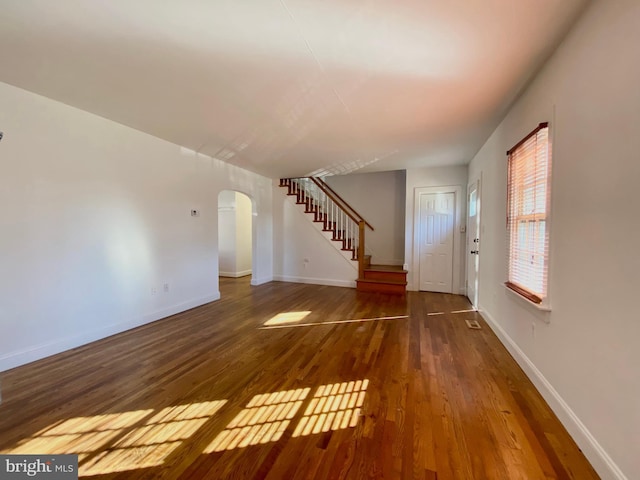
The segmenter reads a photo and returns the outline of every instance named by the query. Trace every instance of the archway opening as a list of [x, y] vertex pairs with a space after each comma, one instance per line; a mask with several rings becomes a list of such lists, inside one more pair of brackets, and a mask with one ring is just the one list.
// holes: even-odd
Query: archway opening
[[253, 271], [254, 250], [253, 239], [253, 210], [251, 198], [242, 193], [229, 190], [222, 190], [218, 197], [218, 258], [219, 276], [227, 278], [240, 278], [252, 275]]

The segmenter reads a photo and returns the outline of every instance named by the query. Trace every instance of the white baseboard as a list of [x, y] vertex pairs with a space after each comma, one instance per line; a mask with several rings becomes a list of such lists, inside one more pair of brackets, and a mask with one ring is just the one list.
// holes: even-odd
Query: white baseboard
[[253, 286], [258, 286], [273, 281], [273, 277], [264, 277], [259, 279], [253, 278], [251, 279], [250, 284]]
[[356, 284], [355, 280], [353, 281], [332, 279], [314, 278], [280, 275], [274, 275], [274, 280], [287, 282], [298, 283], [321, 285], [355, 288]]
[[505, 346], [541, 394], [580, 448], [593, 467], [603, 480], [628, 480], [628, 479], [570, 407], [535, 365], [506, 332], [496, 321], [488, 311], [479, 305], [479, 311], [490, 327]]
[[220, 299], [220, 293], [216, 292], [209, 296], [194, 299], [125, 321], [104, 326], [78, 334], [27, 348], [0, 356], [0, 372], [8, 370], [28, 363], [100, 340], [109, 336], [129, 330], [152, 322], [211, 302]]
[[250, 269], [248, 270], [236, 272], [225, 272], [221, 271], [219, 272], [219, 276], [225, 277], [238, 278], [250, 275], [252, 274], [252, 270]]

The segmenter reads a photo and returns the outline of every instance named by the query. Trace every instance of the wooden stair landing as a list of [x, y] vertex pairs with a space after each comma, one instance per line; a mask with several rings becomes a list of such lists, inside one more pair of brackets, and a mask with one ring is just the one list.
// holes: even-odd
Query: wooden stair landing
[[384, 293], [397, 294], [405, 294], [407, 282], [406, 278], [407, 272], [402, 266], [384, 265], [369, 265], [364, 270], [364, 277], [357, 280], [357, 291]]

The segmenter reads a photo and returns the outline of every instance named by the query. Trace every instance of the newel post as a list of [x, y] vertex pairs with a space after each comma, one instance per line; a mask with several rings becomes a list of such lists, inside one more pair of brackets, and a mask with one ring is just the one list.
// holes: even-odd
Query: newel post
[[358, 224], [359, 228], [358, 254], [358, 274], [360, 279], [364, 278], [365, 260], [365, 222], [361, 219]]

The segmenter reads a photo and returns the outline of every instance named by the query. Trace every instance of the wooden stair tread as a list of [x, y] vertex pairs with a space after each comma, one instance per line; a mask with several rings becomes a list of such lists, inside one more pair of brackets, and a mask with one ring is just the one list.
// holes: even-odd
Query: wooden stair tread
[[382, 284], [403, 285], [407, 285], [406, 281], [387, 279], [374, 279], [360, 278], [356, 280], [358, 281], [357, 282], [369, 283], [378, 284]]
[[396, 294], [405, 294], [407, 283], [407, 271], [403, 270], [401, 266], [389, 265], [380, 265], [372, 264], [364, 268], [362, 277], [357, 280], [357, 287], [358, 291]]

